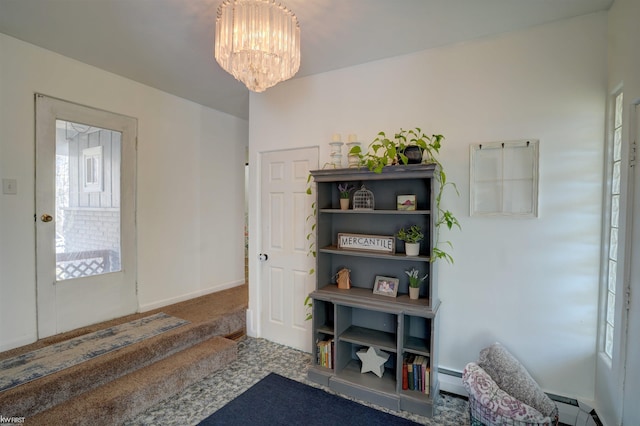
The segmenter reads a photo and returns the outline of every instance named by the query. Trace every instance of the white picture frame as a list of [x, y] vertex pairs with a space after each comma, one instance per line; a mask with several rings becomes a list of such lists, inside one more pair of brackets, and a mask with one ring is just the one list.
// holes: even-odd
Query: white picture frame
[[538, 185], [539, 141], [535, 139], [524, 139], [522, 140], [474, 144], [470, 145], [470, 216], [505, 216], [527, 218], [533, 218], [538, 217]]

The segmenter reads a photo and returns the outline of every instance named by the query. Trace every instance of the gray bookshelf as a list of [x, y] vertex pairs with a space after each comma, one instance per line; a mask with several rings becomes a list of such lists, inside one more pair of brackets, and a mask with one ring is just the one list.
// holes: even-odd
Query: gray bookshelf
[[[380, 175], [364, 169], [332, 169], [311, 171], [316, 184], [317, 225], [316, 230], [316, 289], [310, 294], [313, 301], [312, 335], [313, 361], [308, 373], [309, 379], [339, 392], [395, 410], [404, 410], [432, 417], [439, 391], [437, 371], [438, 313], [440, 302], [437, 296], [437, 274], [436, 263], [431, 263], [429, 255], [434, 243], [434, 226], [436, 218], [432, 209], [438, 186], [434, 178], [436, 167], [432, 165], [387, 166]], [[419, 256], [405, 256], [403, 242], [396, 240], [396, 250], [394, 254], [340, 249], [337, 240], [338, 233], [392, 236], [399, 228], [419, 224], [425, 234]], [[375, 195], [375, 210], [340, 210], [337, 184], [348, 183], [359, 189], [363, 185]], [[425, 392], [403, 388], [403, 361], [410, 356], [426, 358], [431, 371]], [[389, 354], [382, 378], [370, 372], [361, 374], [361, 362], [355, 353], [371, 346]], [[399, 278], [398, 296], [390, 297], [373, 293], [374, 280], [377, 275]], [[420, 298], [412, 301], [408, 295], [408, 276], [403, 272], [414, 267], [419, 268], [421, 276], [428, 272], [428, 276], [422, 286]], [[404, 211], [396, 209], [397, 195], [416, 195], [416, 210]], [[351, 289], [338, 289], [334, 276], [342, 268], [350, 269]], [[322, 365], [318, 342], [331, 342], [331, 364]]]

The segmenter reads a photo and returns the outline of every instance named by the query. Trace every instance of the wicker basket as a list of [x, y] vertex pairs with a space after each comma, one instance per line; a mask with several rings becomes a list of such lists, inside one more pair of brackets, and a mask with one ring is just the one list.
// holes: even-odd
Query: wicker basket
[[469, 395], [469, 403], [470, 425], [473, 426], [536, 426], [558, 426], [558, 415], [556, 411], [555, 415], [548, 422], [542, 423], [529, 423], [502, 416], [495, 417], [496, 415], [491, 408], [483, 405], [471, 395]]

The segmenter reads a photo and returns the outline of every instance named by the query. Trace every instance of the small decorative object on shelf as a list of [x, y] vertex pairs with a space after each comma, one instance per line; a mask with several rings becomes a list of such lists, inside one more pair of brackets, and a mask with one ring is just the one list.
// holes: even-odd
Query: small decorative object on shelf
[[357, 352], [357, 356], [359, 357], [362, 363], [361, 373], [372, 372], [382, 379], [384, 372], [384, 366], [385, 362], [389, 359], [390, 355], [384, 352], [373, 347], [369, 347], [367, 350], [363, 349]]
[[374, 210], [375, 203], [374, 196], [372, 192], [366, 189], [364, 185], [362, 185], [360, 190], [356, 191], [353, 198], [353, 210]]
[[411, 211], [416, 210], [416, 195], [397, 195], [397, 210], [404, 211]]
[[349, 206], [349, 202], [350, 192], [355, 188], [347, 183], [341, 183], [343, 184], [338, 184], [338, 188], [340, 195], [340, 206], [341, 210], [348, 210]]
[[337, 284], [339, 289], [351, 289], [350, 270], [343, 268], [336, 274], [337, 278]]
[[332, 135], [332, 142], [328, 143], [331, 147], [330, 158], [330, 163], [336, 168], [342, 168], [342, 146], [344, 145], [341, 139], [341, 135], [337, 133]]
[[415, 267], [410, 270], [405, 272], [409, 277], [409, 293], [410, 299], [417, 300], [419, 297], [420, 290], [420, 286], [425, 279], [427, 278], [428, 274], [425, 274], [421, 279], [419, 276], [419, 271]]
[[376, 277], [372, 293], [396, 298], [399, 284], [399, 279], [397, 278], [381, 276], [376, 276]]

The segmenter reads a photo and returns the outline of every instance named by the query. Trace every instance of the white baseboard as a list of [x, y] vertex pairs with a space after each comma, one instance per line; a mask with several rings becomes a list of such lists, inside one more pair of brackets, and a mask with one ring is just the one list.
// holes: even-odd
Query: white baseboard
[[0, 346], [0, 352], [2, 352], [13, 349], [33, 343], [38, 340], [37, 335], [33, 334], [35, 335], [29, 336], [24, 336], [18, 339], [13, 340], [8, 342], [3, 342]]
[[254, 325], [253, 319], [254, 315], [253, 316], [254, 311], [250, 309], [247, 309], [246, 314], [246, 330], [247, 336], [255, 338], [259, 337], [258, 333], [255, 326]]
[[462, 383], [461, 372], [451, 370], [447, 370], [439, 369], [438, 377], [440, 384], [440, 390], [464, 397], [468, 397], [468, 394]]
[[138, 312], [142, 313], [148, 311], [195, 298], [216, 292], [232, 288], [241, 285], [245, 283], [244, 279], [238, 281], [221, 284], [211, 287], [175, 297], [142, 305], [139, 305], [139, 309]]

